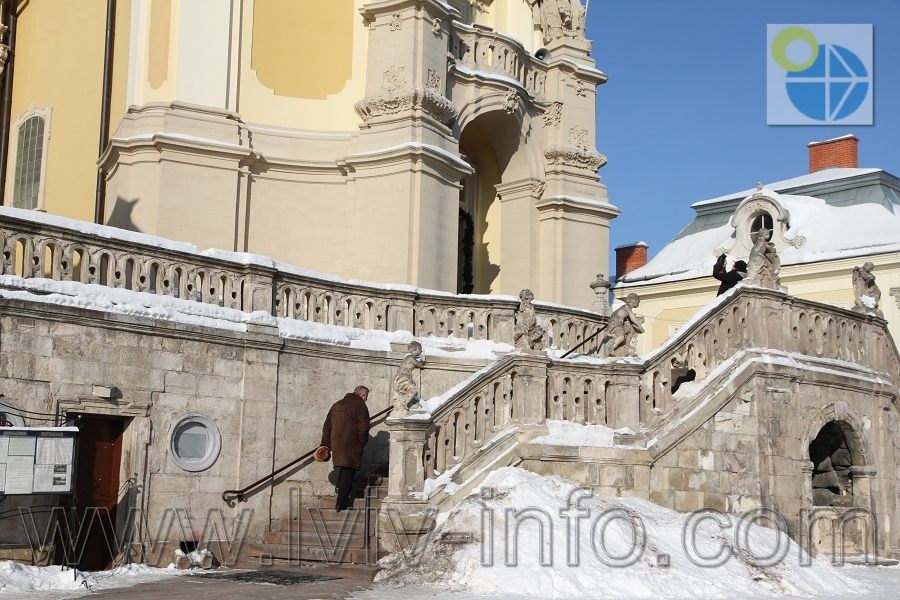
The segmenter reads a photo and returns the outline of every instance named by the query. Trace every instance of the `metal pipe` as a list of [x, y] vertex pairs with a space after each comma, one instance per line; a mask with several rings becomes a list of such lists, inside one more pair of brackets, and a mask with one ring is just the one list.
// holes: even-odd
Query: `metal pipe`
[[[107, 12], [102, 95], [99, 151], [98, 158], [102, 156], [107, 147], [109, 134], [109, 125], [113, 61], [114, 53], [115, 21], [115, 0], [107, 0]], [[103, 224], [105, 209], [105, 176], [102, 168], [98, 166], [94, 221], [98, 224]]]
[[5, 205], [5, 200], [11, 115], [12, 92], [14, 77], [15, 49], [17, 18], [13, 5], [15, 0], [9, 0], [4, 7], [4, 12], [8, 22], [7, 45], [9, 49], [4, 71], [2, 102], [0, 106], [0, 205]]

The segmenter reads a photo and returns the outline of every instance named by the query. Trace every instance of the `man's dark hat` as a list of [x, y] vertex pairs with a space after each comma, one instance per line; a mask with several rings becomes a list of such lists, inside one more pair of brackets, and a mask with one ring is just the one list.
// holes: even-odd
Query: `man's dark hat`
[[734, 265], [738, 271], [746, 272], [747, 268], [747, 264], [744, 260], [739, 260], [734, 263]]

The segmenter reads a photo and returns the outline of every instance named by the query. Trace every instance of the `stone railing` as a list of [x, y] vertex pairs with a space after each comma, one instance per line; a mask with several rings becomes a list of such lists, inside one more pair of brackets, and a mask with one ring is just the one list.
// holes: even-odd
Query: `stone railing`
[[449, 53], [457, 66], [467, 70], [502, 76], [516, 81], [531, 94], [538, 98], [543, 98], [546, 81], [546, 67], [544, 63], [530, 54], [517, 40], [499, 32], [485, 31], [454, 21], [449, 43]]
[[[513, 428], [544, 423], [545, 419], [566, 420], [579, 423], [605, 425], [617, 430], [616, 442], [631, 445], [644, 443], [642, 431], [655, 432], [664, 423], [678, 417], [687, 399], [678, 400], [672, 389], [687, 380], [700, 382], [715, 374], [716, 368], [740, 354], [764, 355], [767, 349], [793, 354], [819, 366], [830, 360], [829, 370], [862, 367], [896, 383], [900, 381], [900, 358], [883, 319], [788, 296], [782, 292], [742, 286], [732, 295], [714, 301], [661, 347], [637, 360], [551, 360], [543, 356], [516, 353], [507, 355], [447, 394], [428, 420], [416, 419], [420, 438], [415, 456], [420, 456], [419, 477], [434, 478], [462, 463], [476, 463], [472, 458], [503, 432]], [[424, 481], [401, 476], [409, 489], [416, 493], [423, 489]], [[408, 467], [400, 461], [392, 465], [392, 477]], [[389, 420], [389, 428], [404, 429], [404, 419]], [[453, 479], [463, 481], [469, 474], [456, 472]], [[411, 456], [400, 449], [396, 456]]]
[[[0, 273], [101, 285], [181, 298], [246, 311], [263, 310], [276, 316], [319, 323], [386, 331], [407, 330], [418, 336], [451, 337], [513, 343], [513, 331], [519, 300], [510, 296], [457, 295], [407, 286], [388, 286], [359, 282], [347, 282], [338, 278], [297, 269], [260, 256], [215, 250], [197, 252], [193, 245], [16, 209], [1, 209], [0, 214], [0, 243], [4, 249], [0, 262]], [[582, 309], [535, 302], [538, 322], [546, 329], [545, 344], [567, 349], [602, 327], [608, 317]]]

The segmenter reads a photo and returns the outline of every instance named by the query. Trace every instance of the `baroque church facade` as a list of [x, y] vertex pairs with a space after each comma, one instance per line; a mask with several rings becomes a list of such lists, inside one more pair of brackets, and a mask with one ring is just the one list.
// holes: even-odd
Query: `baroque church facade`
[[[515, 294], [530, 287], [538, 299], [588, 308], [595, 297], [588, 285], [608, 263], [608, 222], [618, 214], [596, 172], [607, 160], [594, 148], [595, 95], [608, 76], [596, 69], [584, 34], [585, 8], [576, 0], [506, 0], [312, 1], [120, 0], [112, 3], [114, 39], [108, 47], [109, 110], [101, 115], [104, 54], [101, 2], [85, 15], [80, 7], [14, 2], [16, 35], [9, 138], [29, 145], [38, 165], [10, 154], [6, 166], [6, 205], [24, 207], [96, 222], [213, 248], [262, 254], [315, 271], [383, 283], [400, 283], [450, 292]], [[58, 38], [76, 16], [97, 34], [73, 56], [41, 50], [46, 40]], [[108, 121], [109, 136], [96, 158], [97, 116]], [[102, 177], [101, 194], [93, 183], [98, 164]]]

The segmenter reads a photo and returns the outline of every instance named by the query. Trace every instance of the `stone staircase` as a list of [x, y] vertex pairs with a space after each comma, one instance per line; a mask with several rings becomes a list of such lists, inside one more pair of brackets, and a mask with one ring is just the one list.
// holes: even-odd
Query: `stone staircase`
[[[378, 479], [380, 484], [354, 488], [351, 497], [352, 508], [339, 513], [334, 509], [336, 496], [320, 497], [317, 506], [301, 508], [300, 515], [290, 519], [282, 519], [278, 530], [268, 532], [263, 544], [250, 544], [247, 554], [250, 558], [257, 559], [262, 566], [280, 563], [314, 562], [332, 565], [371, 565], [389, 553], [380, 546], [377, 534], [377, 518], [382, 499], [387, 493], [387, 480]], [[366, 518], [367, 493], [369, 518]]]

